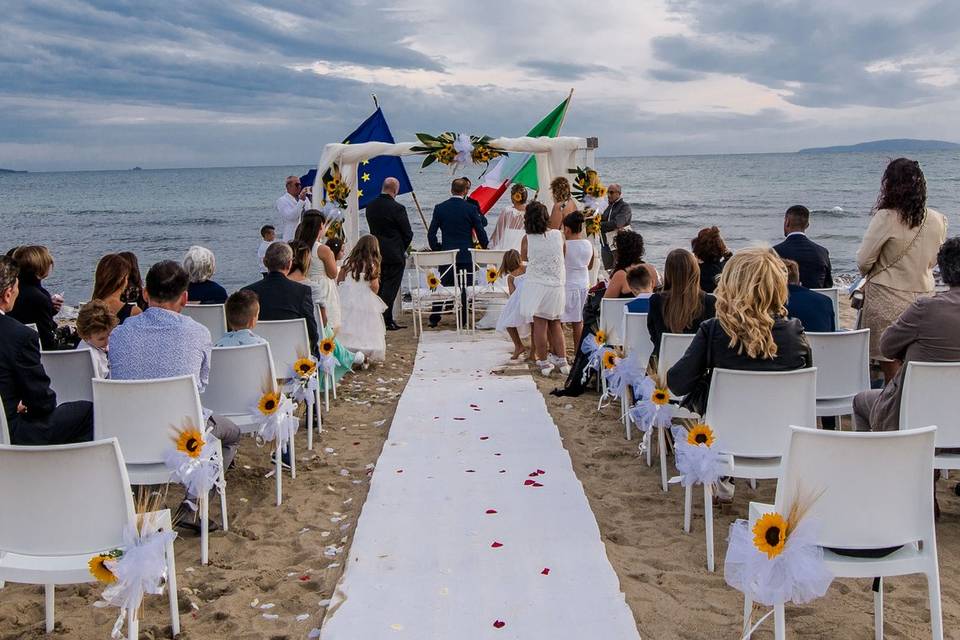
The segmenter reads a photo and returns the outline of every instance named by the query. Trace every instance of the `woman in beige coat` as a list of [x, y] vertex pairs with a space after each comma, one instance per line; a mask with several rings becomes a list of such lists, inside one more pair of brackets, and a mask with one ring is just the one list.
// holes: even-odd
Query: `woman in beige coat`
[[934, 292], [933, 268], [939, 248], [946, 238], [946, 217], [926, 205], [926, 182], [918, 162], [905, 158], [899, 158], [889, 163], [883, 175], [880, 192], [874, 213], [857, 254], [858, 269], [867, 278], [860, 326], [871, 330], [870, 343], [871, 359], [879, 362], [886, 381], [892, 380], [901, 363], [883, 357], [880, 348], [880, 340], [884, 330], [918, 299]]

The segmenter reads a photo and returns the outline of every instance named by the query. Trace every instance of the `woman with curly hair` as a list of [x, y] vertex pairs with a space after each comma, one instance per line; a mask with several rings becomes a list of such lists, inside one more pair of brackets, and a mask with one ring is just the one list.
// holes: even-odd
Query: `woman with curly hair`
[[643, 261], [645, 251], [644, 242], [642, 235], [630, 229], [623, 229], [617, 233], [614, 240], [615, 256], [615, 261], [605, 293], [603, 298], [612, 298], [635, 297], [627, 281], [627, 274], [632, 268], [641, 266], [650, 272], [652, 287], [656, 288], [658, 284], [658, 275], [654, 266]]
[[691, 243], [691, 250], [700, 263], [700, 288], [707, 293], [713, 293], [717, 285], [718, 280], [726, 261], [732, 256], [720, 234], [718, 227], [714, 226], [701, 229]]
[[572, 197], [571, 192], [571, 186], [569, 180], [565, 177], [560, 176], [555, 178], [550, 184], [551, 192], [554, 203], [550, 215], [549, 224], [550, 229], [562, 230], [562, 224], [565, 217], [570, 213], [578, 209], [576, 202]]
[[890, 381], [900, 368], [898, 363], [884, 357], [880, 348], [881, 335], [908, 307], [921, 297], [933, 295], [935, 284], [932, 269], [936, 262], [937, 253], [946, 238], [947, 221], [942, 214], [926, 206], [927, 192], [925, 178], [918, 162], [905, 158], [898, 158], [889, 163], [884, 173], [874, 213], [857, 254], [857, 261], [860, 272], [865, 278], [863, 306], [859, 326], [870, 329], [870, 358], [879, 362], [886, 381]]
[[[788, 371], [812, 366], [812, 355], [800, 320], [787, 318], [785, 305], [788, 295], [786, 266], [775, 252], [768, 248], [749, 248], [739, 252], [731, 258], [722, 273], [716, 291], [716, 317], [702, 322], [690, 346], [682, 358], [667, 371], [668, 386], [678, 397], [690, 394], [698, 384], [704, 385], [713, 368], [761, 371]], [[688, 406], [702, 416], [706, 406]]]

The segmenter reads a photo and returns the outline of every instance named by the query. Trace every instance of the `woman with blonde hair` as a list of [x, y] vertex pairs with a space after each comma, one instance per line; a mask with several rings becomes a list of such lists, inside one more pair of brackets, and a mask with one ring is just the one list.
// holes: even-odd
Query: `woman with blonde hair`
[[694, 254], [683, 249], [674, 249], [667, 256], [664, 267], [663, 290], [650, 296], [647, 321], [650, 337], [653, 344], [653, 357], [658, 357], [662, 333], [688, 334], [696, 332], [702, 322], [715, 316], [716, 297], [701, 290], [700, 267]]
[[490, 239], [490, 248], [498, 250], [514, 250], [519, 251], [522, 240], [525, 234], [524, 227], [524, 216], [527, 205], [528, 195], [527, 189], [521, 184], [514, 184], [511, 188], [511, 205], [502, 209], [498, 217], [496, 225]]
[[571, 192], [571, 186], [569, 181], [566, 177], [561, 176], [554, 178], [550, 185], [551, 191], [554, 202], [549, 221], [549, 229], [562, 230], [562, 224], [565, 217], [578, 209], [576, 202], [572, 197]]
[[43, 280], [49, 277], [53, 270], [54, 260], [47, 247], [40, 245], [25, 245], [16, 248], [12, 253], [12, 257], [19, 267], [19, 293], [13, 307], [7, 314], [23, 324], [35, 324], [39, 335], [41, 347], [46, 350], [55, 350], [62, 347], [58, 344], [56, 316], [64, 302], [62, 296], [52, 296], [42, 284]]
[[742, 249], [728, 261], [721, 275], [716, 292], [716, 317], [702, 322], [690, 346], [682, 358], [667, 371], [667, 384], [676, 395], [685, 396], [682, 405], [701, 415], [705, 412], [711, 373], [714, 368], [760, 371], [788, 371], [812, 366], [812, 355], [800, 320], [787, 318], [785, 305], [788, 295], [786, 266], [771, 248]]

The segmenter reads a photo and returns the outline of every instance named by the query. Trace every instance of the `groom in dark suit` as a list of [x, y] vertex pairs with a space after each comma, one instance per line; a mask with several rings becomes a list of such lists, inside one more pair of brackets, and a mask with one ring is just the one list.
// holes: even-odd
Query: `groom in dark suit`
[[786, 239], [772, 248], [783, 258], [795, 261], [799, 266], [800, 284], [807, 289], [832, 288], [833, 284], [829, 254], [826, 248], [810, 240], [805, 233], [809, 225], [810, 210], [801, 205], [794, 205], [786, 211], [784, 219], [784, 235]]
[[[456, 261], [456, 271], [467, 271], [468, 285], [472, 285], [472, 261], [469, 249], [473, 247], [474, 233], [481, 247], [488, 248], [488, 238], [484, 228], [483, 217], [477, 207], [466, 200], [469, 184], [468, 179], [458, 178], [451, 183], [451, 198], [435, 206], [428, 234], [429, 247], [435, 251], [458, 250]], [[466, 321], [466, 291], [461, 293], [461, 320]], [[454, 274], [447, 272], [442, 278], [444, 286], [454, 286]], [[441, 317], [434, 313], [430, 318], [430, 327], [436, 327]], [[438, 241], [438, 232], [442, 235]]]
[[406, 251], [414, 237], [405, 207], [395, 201], [400, 186], [397, 178], [389, 177], [383, 181], [381, 194], [366, 206], [366, 215], [370, 233], [376, 237], [379, 243], [381, 255], [381, 270], [379, 296], [387, 306], [383, 314], [386, 328], [391, 331], [406, 328], [394, 322], [393, 313], [393, 304], [401, 286], [406, 260]]

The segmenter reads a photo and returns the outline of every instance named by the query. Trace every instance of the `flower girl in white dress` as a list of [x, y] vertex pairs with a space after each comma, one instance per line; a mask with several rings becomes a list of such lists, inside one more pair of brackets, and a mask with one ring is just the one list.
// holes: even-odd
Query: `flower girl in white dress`
[[525, 354], [526, 348], [521, 338], [529, 336], [532, 317], [523, 317], [519, 310], [521, 292], [523, 284], [525, 270], [519, 251], [511, 249], [505, 253], [500, 269], [500, 273], [504, 273], [510, 295], [499, 316], [496, 327], [497, 331], [506, 332], [514, 343], [514, 350], [511, 356], [512, 360], [520, 358]]
[[364, 235], [359, 240], [340, 270], [338, 277], [341, 313], [341, 329], [337, 336], [342, 345], [352, 351], [363, 351], [371, 361], [384, 361], [386, 347], [385, 338], [386, 330], [383, 316], [386, 306], [378, 296], [381, 258], [378, 240], [373, 235]]

